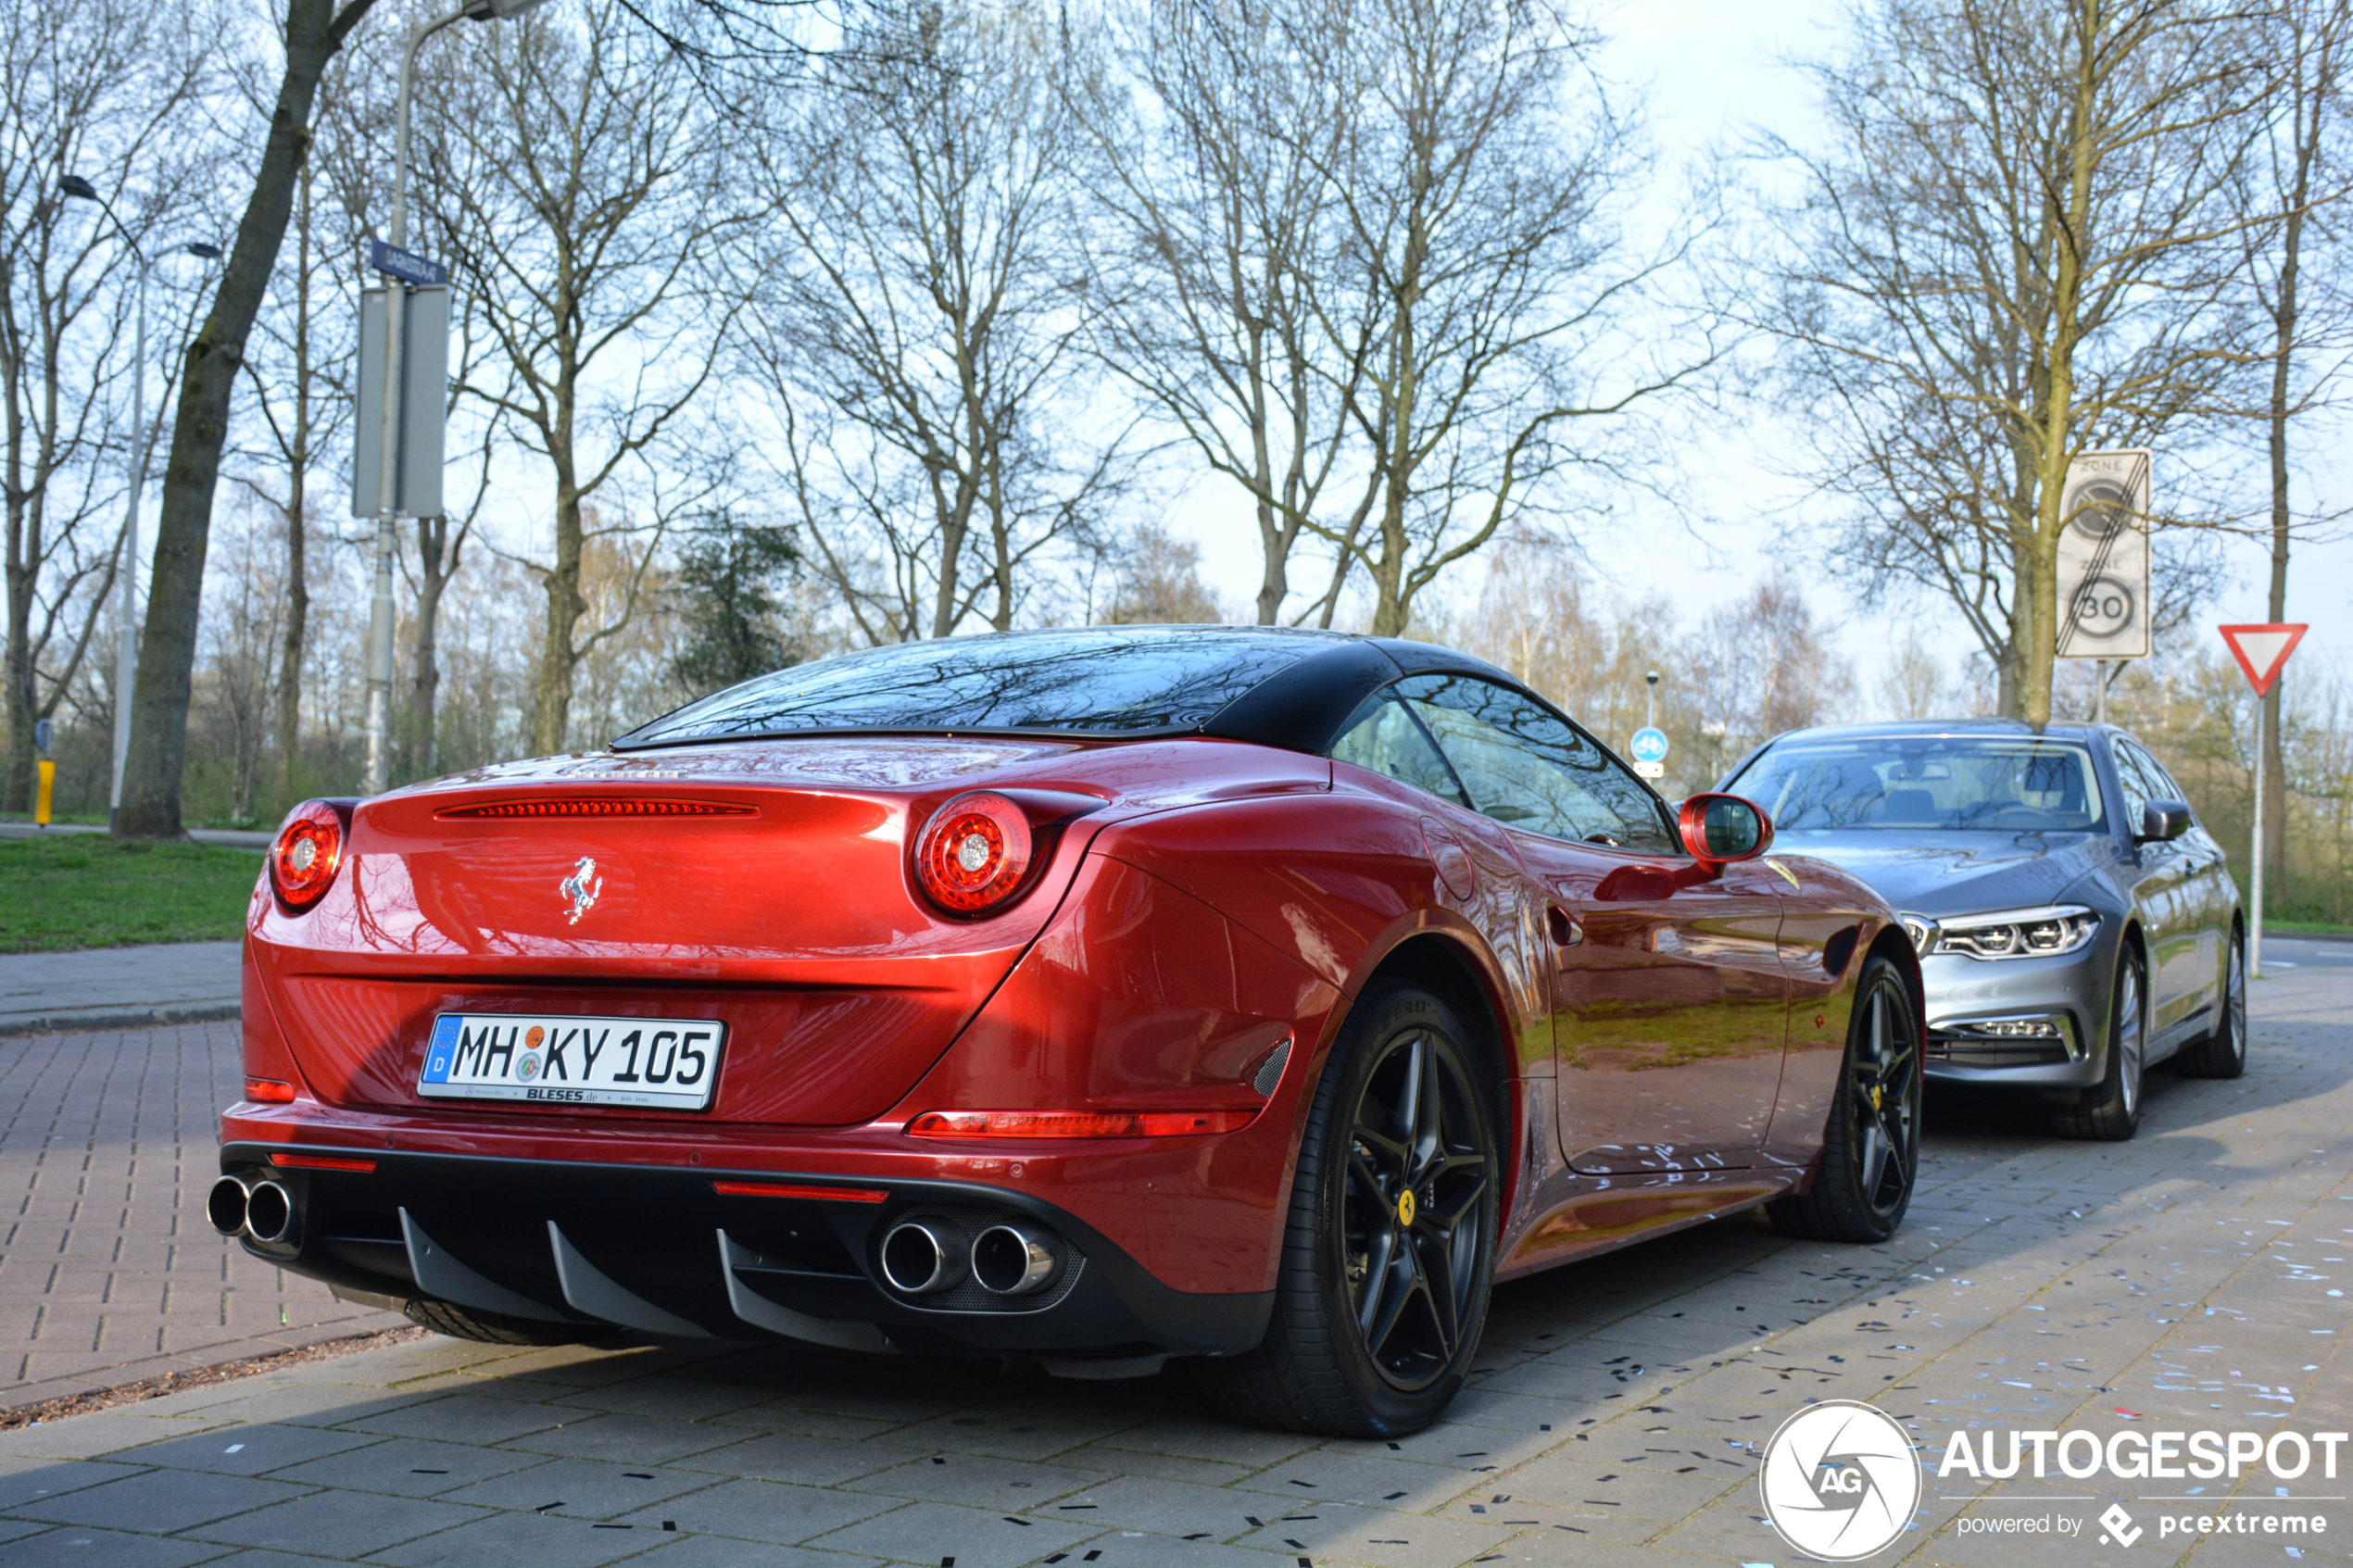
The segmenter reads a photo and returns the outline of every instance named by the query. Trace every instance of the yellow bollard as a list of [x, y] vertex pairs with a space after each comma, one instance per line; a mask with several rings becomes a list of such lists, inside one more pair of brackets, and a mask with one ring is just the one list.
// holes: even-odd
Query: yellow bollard
[[52, 818], [52, 802], [56, 764], [52, 759], [43, 759], [36, 762], [37, 777], [35, 806], [35, 824], [44, 827], [50, 824]]

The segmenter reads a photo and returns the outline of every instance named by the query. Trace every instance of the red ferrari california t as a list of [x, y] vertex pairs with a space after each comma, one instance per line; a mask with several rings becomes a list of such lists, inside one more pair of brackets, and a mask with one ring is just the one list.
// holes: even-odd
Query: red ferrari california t
[[781, 1339], [836, 1349], [1024, 1357], [1068, 1377], [1141, 1376], [1179, 1357], [1229, 1413], [1302, 1431], [1395, 1436], [1433, 1420], [1458, 1388], [1480, 1338], [1492, 1283], [1758, 1205], [1793, 1234], [1870, 1243], [1900, 1223], [1916, 1172], [1922, 1057], [1920, 981], [1908, 940], [1877, 896], [1827, 864], [1768, 857], [1771, 826], [1751, 803], [1717, 794], [1669, 806], [1594, 738], [1498, 669], [1432, 645], [1260, 627], [1051, 630], [886, 646], [780, 671], [695, 703], [590, 753], [488, 768], [362, 800], [313, 800], [289, 815], [249, 909], [244, 992], [245, 1098], [225, 1111], [212, 1223], [254, 1253], [447, 1334], [526, 1344], [613, 1334]]

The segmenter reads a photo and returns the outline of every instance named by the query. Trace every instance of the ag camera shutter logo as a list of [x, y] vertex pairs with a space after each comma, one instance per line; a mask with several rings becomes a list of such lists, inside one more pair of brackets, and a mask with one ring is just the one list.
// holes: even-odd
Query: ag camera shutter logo
[[1904, 1533], [1919, 1503], [1922, 1483], [1913, 1447], [1896, 1422], [1869, 1404], [1838, 1399], [1812, 1406], [1784, 1423], [1768, 1442], [1759, 1483], [1763, 1505], [1771, 1524], [1794, 1549], [1827, 1562], [1856, 1562], [1883, 1550]]

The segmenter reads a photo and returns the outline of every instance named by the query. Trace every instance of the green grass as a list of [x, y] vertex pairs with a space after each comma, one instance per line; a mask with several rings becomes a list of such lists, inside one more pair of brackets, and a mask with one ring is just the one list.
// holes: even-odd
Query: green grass
[[2342, 926], [2320, 922], [2272, 918], [2267, 915], [2264, 924], [2265, 933], [2292, 934], [2306, 934], [2326, 935], [2353, 935], [2353, 931]]
[[171, 942], [236, 939], [262, 858], [252, 851], [192, 845], [131, 846], [99, 834], [70, 834], [52, 838], [0, 840], [0, 953], [19, 953]]

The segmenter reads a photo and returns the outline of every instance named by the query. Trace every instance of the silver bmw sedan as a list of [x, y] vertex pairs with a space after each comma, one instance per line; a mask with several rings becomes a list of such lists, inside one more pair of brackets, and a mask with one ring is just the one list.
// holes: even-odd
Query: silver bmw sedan
[[1931, 1079], [2027, 1091], [2051, 1106], [2058, 1130], [2071, 1136], [2120, 1140], [2133, 1136], [2140, 1119], [2145, 1069], [2170, 1057], [2190, 1074], [2228, 1078], [2243, 1073], [2246, 1051], [2244, 921], [2224, 851], [2202, 826], [2168, 771], [2126, 732], [2111, 726], [1966, 721], [1824, 727], [1782, 734], [1743, 759], [1719, 786], [1766, 808], [1783, 852], [1818, 858], [1864, 878], [1900, 912], [1923, 961]]

